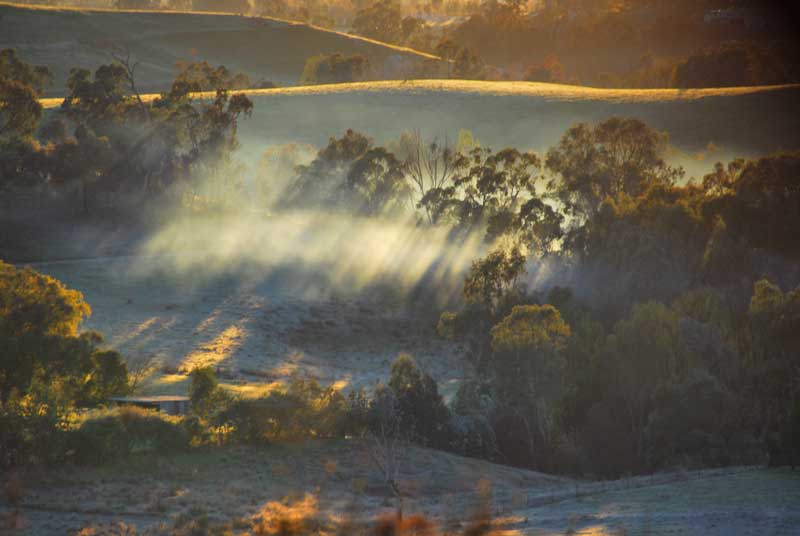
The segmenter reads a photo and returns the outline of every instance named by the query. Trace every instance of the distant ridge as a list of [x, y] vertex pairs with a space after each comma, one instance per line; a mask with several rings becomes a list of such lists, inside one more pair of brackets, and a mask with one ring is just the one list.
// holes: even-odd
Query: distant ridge
[[[680, 101], [693, 101], [711, 97], [730, 97], [791, 91], [800, 91], [800, 84], [792, 84], [769, 86], [753, 86], [718, 88], [684, 89], [613, 89], [534, 82], [483, 81], [465, 80], [390, 80], [379, 81], [287, 87], [266, 89], [246, 89], [237, 91], [252, 97], [349, 94], [368, 93], [378, 94], [399, 93], [421, 94], [432, 93], [470, 94], [474, 95], [534, 97], [563, 102], [578, 101], [597, 101], [638, 103]], [[52, 108], [60, 105], [63, 97], [40, 99], [45, 108]], [[194, 93], [195, 98], [213, 98], [215, 92]], [[160, 94], [143, 94], [142, 99], [150, 102]]]
[[307, 22], [266, 15], [239, 14], [227, 12], [184, 10], [162, 9], [143, 10], [73, 6], [58, 6], [38, 4], [27, 4], [0, 0], [0, 6], [6, 6], [20, 9], [58, 11], [66, 11], [108, 13], [135, 13], [212, 16], [223, 16], [250, 19], [260, 19], [292, 25], [304, 26], [312, 29], [364, 42], [386, 47], [398, 51], [418, 55], [430, 59], [440, 59], [439, 56], [415, 49], [333, 29], [328, 28]]
[[205, 60], [216, 65], [224, 65], [233, 71], [247, 73], [254, 82], [264, 79], [282, 86], [297, 84], [306, 61], [311, 56], [330, 53], [361, 54], [369, 58], [379, 78], [392, 78], [391, 72], [408, 69], [409, 64], [438, 57], [423, 52], [305, 23], [271, 17], [259, 17], [224, 13], [146, 10], [128, 10], [26, 5], [0, 1], [0, 48], [15, 48], [25, 62], [50, 67], [56, 80], [45, 96], [56, 96], [65, 92], [65, 84], [72, 66], [93, 69], [112, 60], [110, 52], [115, 46], [125, 48], [140, 63], [137, 82], [144, 92], [166, 91], [177, 72], [176, 63]]

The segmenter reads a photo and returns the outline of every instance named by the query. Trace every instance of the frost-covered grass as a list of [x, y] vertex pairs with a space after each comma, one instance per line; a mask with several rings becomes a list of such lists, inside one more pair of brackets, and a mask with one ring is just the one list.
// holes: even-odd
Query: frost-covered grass
[[[354, 512], [367, 519], [393, 509], [392, 497], [371, 465], [364, 441], [332, 440], [250, 447], [205, 448], [170, 456], [143, 454], [98, 467], [55, 469], [27, 480], [23, 512], [31, 534], [55, 535], [93, 523], [122, 521], [140, 528], [171, 524], [178, 516], [201, 512], [216, 522], [253, 519], [266, 505], [278, 500], [288, 505], [310, 495], [320, 518], [338, 521]], [[543, 504], [532, 500], [544, 494], [567, 494], [576, 487], [575, 481], [414, 447], [410, 452], [401, 475], [406, 512], [422, 512], [436, 520], [468, 519], [479, 502], [479, 489], [491, 491], [492, 515], [513, 535], [695, 535], [795, 535], [800, 519], [796, 506], [800, 500], [800, 472], [761, 469], [704, 471], [658, 476], [651, 485], [649, 476], [639, 480], [628, 490], [626, 480], [605, 483], [616, 491], [603, 491], [595, 484], [579, 482], [580, 497], [565, 497]], [[592, 485], [595, 491], [583, 494]], [[0, 514], [6, 509], [0, 502]]]

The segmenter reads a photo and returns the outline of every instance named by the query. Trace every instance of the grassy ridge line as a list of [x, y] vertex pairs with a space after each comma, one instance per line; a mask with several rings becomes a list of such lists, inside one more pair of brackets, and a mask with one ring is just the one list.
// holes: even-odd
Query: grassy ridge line
[[[756, 86], [725, 88], [683, 89], [610, 89], [532, 82], [477, 81], [465, 80], [409, 80], [405, 81], [381, 81], [300, 86], [266, 89], [252, 89], [237, 91], [253, 97], [304, 95], [323, 95], [357, 93], [401, 93], [418, 94], [433, 93], [472, 94], [490, 96], [526, 96], [566, 102], [575, 101], [636, 102], [645, 103], [650, 102], [693, 101], [711, 97], [732, 97], [754, 94], [765, 94], [787, 90], [800, 90], [800, 84], [792, 84], [772, 86]], [[47, 109], [59, 107], [64, 98], [44, 98], [39, 101]], [[196, 98], [209, 99], [214, 97], [214, 92], [193, 93]], [[141, 97], [147, 102], [154, 100], [160, 94], [146, 94]]]
[[261, 19], [294, 26], [305, 26], [311, 29], [387, 48], [395, 51], [418, 56], [426, 59], [441, 60], [439, 56], [407, 47], [392, 44], [365, 37], [323, 27], [309, 23], [265, 15], [244, 15], [223, 12], [166, 10], [143, 10], [100, 8], [89, 8], [73, 6], [55, 6], [22, 4], [0, 0], [0, 6], [6, 6], [19, 9], [46, 11], [69, 11], [85, 13], [120, 13], [143, 14], [185, 15], [208, 16], [220, 16], [244, 19]]

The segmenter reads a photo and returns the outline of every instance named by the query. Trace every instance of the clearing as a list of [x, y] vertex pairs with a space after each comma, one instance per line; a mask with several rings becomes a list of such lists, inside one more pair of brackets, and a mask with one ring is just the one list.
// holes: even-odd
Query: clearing
[[296, 370], [325, 384], [335, 383], [339, 388], [368, 387], [388, 378], [391, 363], [400, 352], [411, 353], [425, 370], [436, 378], [444, 395], [453, 395], [460, 380], [469, 373], [461, 348], [435, 335], [438, 309], [403, 305], [404, 299], [377, 291], [369, 293], [340, 292], [327, 281], [317, 280], [317, 274], [293, 278], [284, 270], [260, 265], [257, 279], [235, 270], [209, 273], [200, 268], [186, 272], [167, 258], [120, 257], [38, 263], [31, 266], [82, 292], [94, 311], [85, 328], [103, 332], [107, 343], [131, 361], [154, 358], [161, 368], [144, 387], [144, 394], [185, 394], [190, 370], [201, 364], [218, 368], [226, 386], [244, 395], [257, 395], [289, 377]]
[[[30, 475], [25, 482], [24, 515], [27, 529], [17, 534], [60, 535], [91, 524], [101, 526], [118, 520], [142, 528], [172, 525], [177, 520], [207, 515], [212, 522], [231, 522], [240, 529], [268, 503], [278, 501], [326, 521], [354, 517], [367, 518], [392, 510], [393, 500], [368, 460], [367, 444], [357, 440], [307, 442], [260, 447], [210, 448], [172, 457], [137, 456], [119, 463], [97, 468], [64, 467], [41, 475]], [[800, 525], [800, 473], [783, 470], [736, 468], [650, 476], [618, 481], [587, 483], [499, 465], [421, 448], [412, 448], [400, 478], [407, 512], [423, 512], [451, 526], [454, 520], [464, 521], [480, 502], [479, 489], [491, 489], [492, 513], [506, 535], [552, 536], [565, 534], [593, 536], [633, 534], [664, 535], [689, 534], [729, 536], [794, 535]], [[0, 501], [0, 514], [8, 511], [8, 506]]]

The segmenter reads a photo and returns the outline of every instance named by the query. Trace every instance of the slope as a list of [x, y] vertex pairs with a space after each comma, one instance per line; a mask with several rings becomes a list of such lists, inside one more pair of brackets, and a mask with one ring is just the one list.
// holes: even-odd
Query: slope
[[385, 64], [399, 70], [405, 61], [414, 61], [432, 56], [415, 51], [304, 24], [274, 19], [213, 13], [147, 11], [128, 11], [24, 6], [0, 2], [0, 48], [16, 48], [22, 59], [30, 63], [47, 66], [54, 72], [55, 82], [48, 95], [63, 95], [65, 82], [72, 67], [94, 68], [112, 60], [111, 53], [115, 48], [129, 52], [140, 64], [137, 70], [137, 80], [143, 91], [156, 92], [167, 88], [176, 73], [175, 64], [180, 61], [206, 60], [213, 64], [221, 64], [235, 71], [247, 73], [253, 81], [267, 79], [279, 85], [296, 84], [307, 58], [322, 53], [362, 54], [368, 57], [380, 76], [391, 74], [391, 69], [384, 70]]

